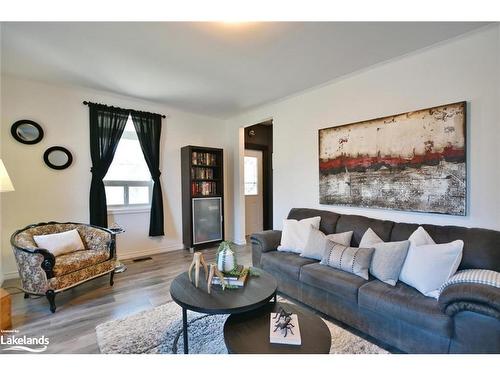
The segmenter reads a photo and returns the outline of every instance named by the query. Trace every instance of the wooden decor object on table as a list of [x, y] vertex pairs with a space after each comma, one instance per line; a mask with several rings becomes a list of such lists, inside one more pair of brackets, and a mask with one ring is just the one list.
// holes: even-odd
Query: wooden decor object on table
[[1, 319], [0, 322], [0, 330], [12, 329], [11, 310], [11, 297], [9, 293], [4, 289], [0, 288], [0, 315]]
[[208, 280], [209, 276], [207, 263], [206, 262], [202, 254], [203, 253], [198, 252], [194, 253], [193, 260], [189, 268], [188, 273], [189, 279], [192, 283], [192, 272], [194, 268], [195, 276], [195, 285], [198, 289], [199, 283], [199, 275], [200, 267], [203, 266], [206, 280]]
[[208, 278], [207, 283], [207, 291], [209, 295], [211, 292], [211, 288], [212, 282], [214, 275], [217, 275], [221, 281], [221, 286], [224, 291], [227, 283], [224, 279], [224, 276], [219, 270], [217, 265], [213, 263], [209, 265], [209, 269], [210, 269]]

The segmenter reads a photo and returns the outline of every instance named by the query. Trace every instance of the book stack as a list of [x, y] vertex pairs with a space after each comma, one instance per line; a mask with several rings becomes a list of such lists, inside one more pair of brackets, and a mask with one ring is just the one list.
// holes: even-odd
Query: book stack
[[298, 319], [298, 315], [292, 313], [289, 328], [280, 328], [280, 323], [283, 323], [283, 319], [276, 317], [276, 313], [270, 313], [270, 343], [276, 344], [295, 345], [301, 345], [301, 337]]
[[[240, 264], [235, 272], [234, 270], [231, 274], [224, 274], [224, 280], [227, 285], [234, 287], [243, 287], [248, 277], [249, 270]], [[214, 276], [212, 280], [212, 285], [221, 285], [221, 281], [219, 277]]]
[[195, 196], [205, 196], [216, 195], [217, 193], [217, 187], [216, 182], [193, 182], [191, 188], [192, 186], [192, 195]]
[[196, 167], [192, 167], [194, 168], [191, 168], [191, 177], [194, 179], [213, 179], [214, 177], [214, 172], [213, 168]]
[[203, 152], [193, 152], [192, 155], [192, 164], [194, 165], [198, 165], [215, 166], [216, 164], [216, 155], [211, 153]]

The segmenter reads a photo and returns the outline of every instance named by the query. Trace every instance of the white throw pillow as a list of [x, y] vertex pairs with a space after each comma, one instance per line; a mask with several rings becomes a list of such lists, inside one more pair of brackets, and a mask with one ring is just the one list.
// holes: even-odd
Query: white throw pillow
[[418, 290], [423, 294], [429, 297], [438, 298], [440, 287], [452, 276], [456, 273], [462, 258], [462, 254], [464, 243], [462, 240], [456, 240], [449, 243], [439, 244], [435, 244], [434, 241], [422, 227], [419, 227], [409, 238], [411, 244], [404, 264], [399, 277], [400, 280]]
[[34, 235], [33, 238], [38, 247], [42, 248], [47, 250], [55, 256], [70, 253], [79, 250], [84, 250], [84, 246], [80, 236], [77, 230], [73, 229], [68, 231], [63, 232], [44, 235]]
[[315, 217], [309, 218], [298, 221], [294, 219], [289, 219], [283, 220], [283, 225], [281, 243], [276, 250], [281, 251], [300, 253], [304, 250], [308, 237], [311, 225], [315, 230], [319, 228], [321, 217]]
[[408, 239], [413, 246], [418, 246], [435, 244], [435, 242], [432, 238], [423, 227], [419, 226], [412, 234]]
[[322, 260], [327, 242], [329, 240], [342, 245], [346, 246], [350, 246], [353, 231], [346, 232], [342, 233], [338, 233], [326, 235], [319, 230], [311, 226], [308, 238], [305, 246], [301, 256], [304, 257], [318, 260]]

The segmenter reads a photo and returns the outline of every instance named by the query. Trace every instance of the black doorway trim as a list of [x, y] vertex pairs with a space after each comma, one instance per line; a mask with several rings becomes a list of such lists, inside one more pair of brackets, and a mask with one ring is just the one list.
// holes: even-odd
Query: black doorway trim
[[250, 143], [245, 143], [245, 149], [255, 150], [262, 151], [263, 185], [263, 230], [269, 230], [273, 229], [273, 190], [272, 167], [272, 156], [269, 150], [269, 146], [265, 145], [256, 144]]

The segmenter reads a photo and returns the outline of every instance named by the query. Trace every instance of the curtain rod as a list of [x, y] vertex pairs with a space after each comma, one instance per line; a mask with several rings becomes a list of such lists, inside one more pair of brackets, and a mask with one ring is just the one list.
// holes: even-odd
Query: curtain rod
[[[82, 104], [86, 105], [93, 104], [98, 104], [96, 103], [85, 101], [83, 101]], [[162, 118], [166, 118], [166, 115], [159, 114]], [[135, 111], [137, 110], [130, 109], [126, 109], [124, 110], [131, 111]], [[123, 108], [115, 107], [116, 108], [122, 109]], [[155, 114], [157, 113], [153, 113], [151, 114]], [[147, 111], [142, 111], [144, 112], [145, 112]], [[141, 111], [137, 111], [140, 112], [141, 112]], [[150, 111], [149, 113], [151, 113]]]

